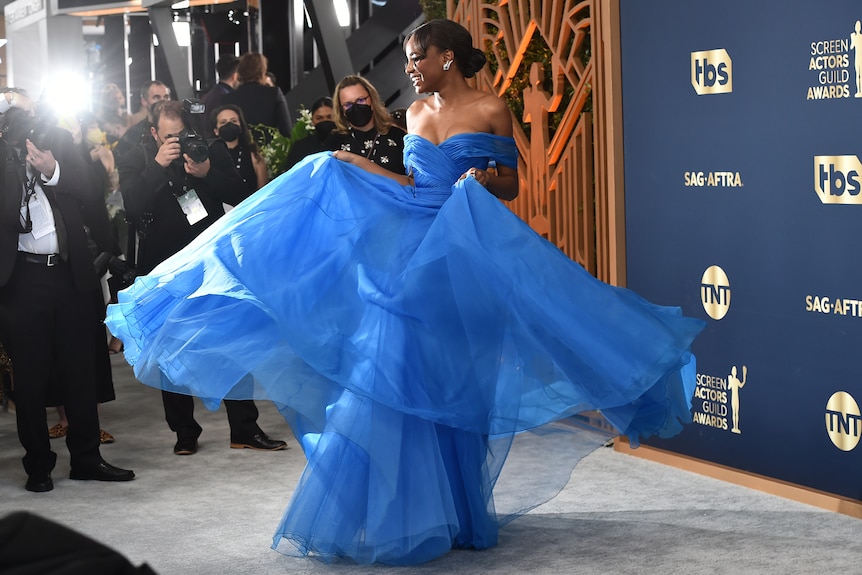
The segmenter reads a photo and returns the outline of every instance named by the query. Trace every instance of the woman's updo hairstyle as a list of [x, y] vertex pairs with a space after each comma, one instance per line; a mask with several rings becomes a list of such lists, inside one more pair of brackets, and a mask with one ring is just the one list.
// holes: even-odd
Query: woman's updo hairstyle
[[473, 47], [471, 34], [462, 25], [447, 19], [433, 19], [419, 26], [408, 34], [404, 42], [405, 46], [411, 39], [425, 54], [430, 46], [436, 46], [440, 51], [451, 50], [454, 55], [455, 64], [465, 78], [472, 78], [486, 64], [486, 57], [482, 51]]

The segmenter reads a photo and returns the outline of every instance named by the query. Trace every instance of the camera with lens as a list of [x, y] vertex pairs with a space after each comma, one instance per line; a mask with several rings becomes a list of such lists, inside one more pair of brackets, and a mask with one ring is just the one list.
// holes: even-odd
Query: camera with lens
[[209, 156], [208, 144], [202, 134], [204, 133], [202, 126], [205, 110], [205, 103], [197, 99], [185, 99], [183, 102], [183, 122], [186, 128], [178, 134], [179, 142], [182, 154], [188, 155], [191, 160], [197, 163], [203, 162], [207, 160]]
[[203, 162], [208, 159], [208, 147], [202, 135], [193, 130], [185, 129], [178, 134], [179, 142], [182, 154], [187, 154], [191, 160], [197, 163]]
[[45, 118], [33, 117], [25, 110], [17, 108], [10, 108], [3, 115], [0, 125], [0, 131], [3, 139], [16, 147], [23, 148], [26, 140], [30, 140], [37, 149], [45, 151], [50, 150], [56, 147], [56, 129], [52, 120]]

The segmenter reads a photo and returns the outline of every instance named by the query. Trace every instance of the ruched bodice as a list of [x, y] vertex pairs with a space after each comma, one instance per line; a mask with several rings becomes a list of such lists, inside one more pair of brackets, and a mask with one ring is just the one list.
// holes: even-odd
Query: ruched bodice
[[486, 169], [492, 161], [510, 167], [517, 167], [517, 149], [512, 138], [482, 133], [465, 133], [454, 135], [437, 145], [419, 136], [410, 134], [405, 137], [405, 165], [408, 171], [413, 173], [418, 193], [441, 193], [447, 196], [451, 193], [452, 184], [472, 167]]

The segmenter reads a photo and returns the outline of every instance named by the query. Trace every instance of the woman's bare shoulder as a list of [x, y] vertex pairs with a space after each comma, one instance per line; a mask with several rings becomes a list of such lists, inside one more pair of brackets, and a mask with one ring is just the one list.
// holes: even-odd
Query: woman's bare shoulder
[[477, 103], [481, 111], [482, 116], [487, 119], [490, 125], [490, 132], [497, 135], [508, 136], [512, 136], [512, 115], [507, 103], [502, 99], [493, 94], [488, 93], [484, 93], [484, 96]]
[[427, 98], [422, 98], [411, 103], [406, 112], [407, 133], [414, 133], [418, 127], [423, 123], [423, 119], [427, 116], [429, 108]]
[[408, 108], [407, 111], [408, 114], [414, 114], [422, 112], [428, 108], [429, 100], [428, 98], [421, 98], [412, 102]]

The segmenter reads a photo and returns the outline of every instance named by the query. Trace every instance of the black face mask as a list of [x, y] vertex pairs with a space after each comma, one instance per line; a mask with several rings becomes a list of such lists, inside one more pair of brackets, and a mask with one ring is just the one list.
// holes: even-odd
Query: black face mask
[[327, 121], [322, 121], [315, 125], [315, 133], [318, 139], [322, 142], [326, 140], [326, 139], [335, 128], [336, 126], [335, 122], [326, 120]]
[[373, 116], [373, 111], [371, 106], [363, 104], [355, 104], [344, 112], [346, 119], [354, 126], [359, 127], [363, 127], [371, 121]]
[[230, 122], [221, 126], [218, 131], [218, 134], [221, 139], [226, 142], [232, 142], [237, 140], [240, 136], [241, 132], [241, 127], [238, 125]]

